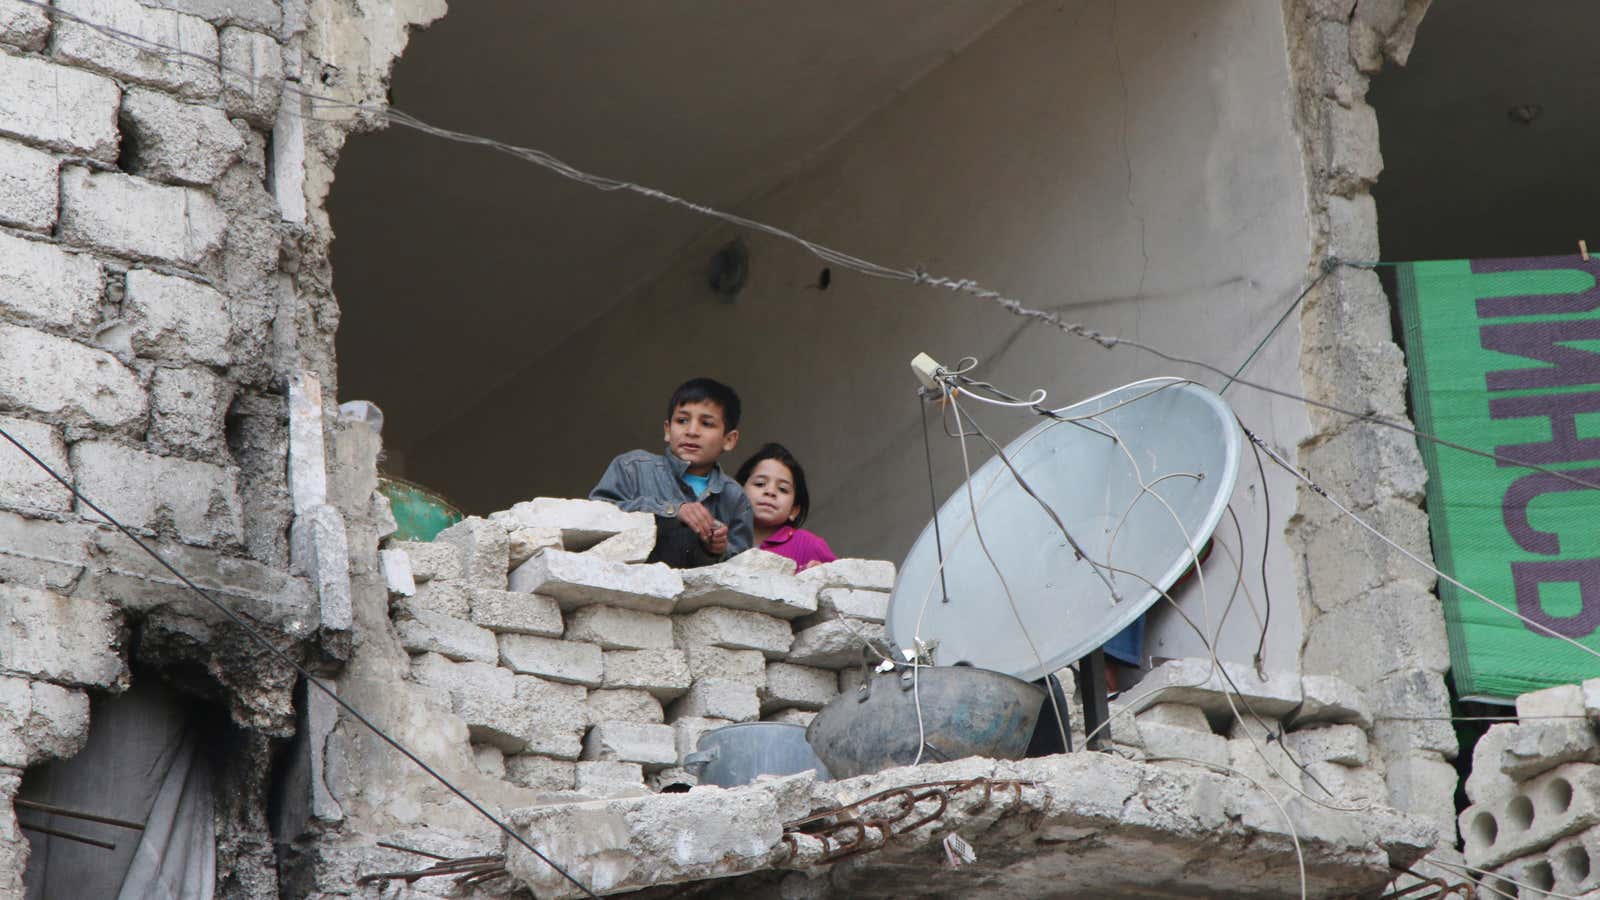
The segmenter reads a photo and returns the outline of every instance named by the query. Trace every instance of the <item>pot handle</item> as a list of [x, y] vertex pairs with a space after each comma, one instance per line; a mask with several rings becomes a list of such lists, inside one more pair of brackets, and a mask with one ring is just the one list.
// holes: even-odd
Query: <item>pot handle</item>
[[718, 747], [714, 746], [709, 748], [695, 751], [685, 755], [682, 764], [683, 768], [689, 771], [698, 778], [709, 764], [719, 758], [720, 754]]

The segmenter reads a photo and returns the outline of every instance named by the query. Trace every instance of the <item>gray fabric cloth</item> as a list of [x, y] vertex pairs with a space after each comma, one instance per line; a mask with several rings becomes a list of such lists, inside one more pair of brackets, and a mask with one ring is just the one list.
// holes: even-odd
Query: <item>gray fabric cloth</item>
[[[680, 504], [696, 501], [694, 491], [682, 480], [688, 464], [677, 457], [637, 450], [620, 455], [611, 461], [599, 482], [589, 493], [589, 499], [611, 502], [626, 511], [644, 511], [656, 515], [658, 536], [671, 537], [683, 526], [676, 519]], [[750, 548], [753, 543], [753, 517], [751, 505], [738, 484], [714, 465], [710, 471], [706, 495], [699, 500], [715, 519], [729, 525], [728, 548], [720, 558], [727, 559]]]
[[211, 770], [202, 751], [200, 736], [191, 728], [190, 703], [160, 684], [147, 682], [115, 697], [96, 697], [92, 705], [90, 737], [78, 755], [28, 771], [20, 797], [67, 808], [145, 823], [143, 832], [20, 809], [19, 820], [114, 843], [115, 851], [24, 830], [32, 848], [24, 880], [27, 900], [77, 900], [81, 898], [116, 898], [120, 900], [212, 900], [215, 883], [215, 842]]

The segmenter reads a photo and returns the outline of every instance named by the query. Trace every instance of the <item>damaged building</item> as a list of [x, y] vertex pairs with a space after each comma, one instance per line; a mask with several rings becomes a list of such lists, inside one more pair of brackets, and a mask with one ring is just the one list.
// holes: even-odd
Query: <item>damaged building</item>
[[[758, 5], [396, 0], [0, 0], [0, 430], [0, 728], [0, 897], [904, 897], [1290, 897], [1573, 896], [1600, 889], [1600, 681], [1530, 691], [1467, 748], [1452, 723], [1451, 649], [1432, 564], [1427, 471], [1414, 436], [1375, 421], [1411, 422], [1406, 361], [1379, 261], [1559, 253], [1582, 237], [1580, 168], [1595, 125], [1569, 75], [1590, 65], [1591, 28], [1574, 2], [1439, 4], [1418, 0], [1100, 0]], [[1223, 396], [1257, 446], [1287, 465], [1243, 465], [1201, 576], [1150, 612], [1144, 660], [1090, 752], [1096, 685], [1064, 669], [1074, 753], [930, 760], [831, 780], [808, 771], [718, 788], [690, 758], [713, 730], [755, 721], [804, 725], [895, 663], [887, 629], [898, 568], [941, 498], [968, 481], [960, 450], [926, 414], [906, 362], [922, 351], [947, 362], [973, 355], [984, 380], [1065, 403], [1149, 377], [1189, 377]], [[651, 562], [653, 517], [582, 499], [612, 454], [653, 445], [661, 400], [686, 376], [726, 379], [746, 398], [745, 440], [789, 442], [812, 471], [812, 525], [846, 558], [802, 572], [761, 551], [681, 572]], [[469, 513], [427, 540], [399, 532], [386, 483], [433, 487]], [[1042, 312], [1031, 321], [966, 289], [968, 278]], [[666, 194], [775, 227], [755, 230], [659, 199]], [[1029, 414], [985, 417], [1001, 443], [1035, 424]], [[533, 148], [617, 181], [563, 177]], [[868, 259], [917, 277], [874, 277]]]

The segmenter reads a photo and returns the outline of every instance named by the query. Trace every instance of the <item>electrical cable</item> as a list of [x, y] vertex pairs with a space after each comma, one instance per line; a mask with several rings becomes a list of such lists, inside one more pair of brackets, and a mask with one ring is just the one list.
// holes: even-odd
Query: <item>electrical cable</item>
[[934, 470], [931, 455], [931, 444], [927, 422], [927, 400], [919, 395], [919, 407], [922, 423], [922, 433], [926, 459], [936, 554], [938, 559], [940, 584], [943, 603], [949, 603], [949, 597], [943, 565], [943, 546], [939, 516], [939, 508], [934, 479]]
[[287, 665], [332, 700], [354, 719], [471, 807], [475, 811], [591, 898], [599, 897], [584, 884], [534, 846], [517, 832], [375, 724], [300, 663], [280, 649], [233, 610], [200, 587], [158, 552], [87, 496], [1, 425], [0, 435], [69, 491], [75, 499], [96, 513], [266, 650], [270, 656]]
[[1244, 371], [1306, 297], [1315, 288], [1337, 267], [1331, 257], [1323, 261], [1318, 275], [1309, 281], [1306, 286], [1289, 305], [1217, 392], [1220, 397]]

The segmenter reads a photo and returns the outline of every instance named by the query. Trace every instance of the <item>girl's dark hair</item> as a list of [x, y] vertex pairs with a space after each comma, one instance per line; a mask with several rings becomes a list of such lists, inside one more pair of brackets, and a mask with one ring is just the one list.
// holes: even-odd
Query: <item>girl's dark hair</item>
[[734, 479], [742, 486], [748, 481], [758, 463], [769, 459], [778, 461], [790, 470], [794, 488], [795, 508], [799, 511], [791, 523], [795, 528], [803, 525], [810, 508], [809, 495], [804, 470], [790, 451], [781, 444], [769, 442], [761, 447], [740, 466]]

